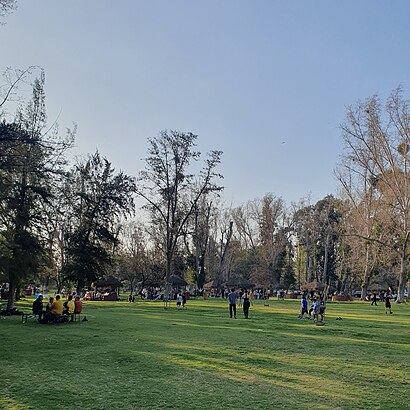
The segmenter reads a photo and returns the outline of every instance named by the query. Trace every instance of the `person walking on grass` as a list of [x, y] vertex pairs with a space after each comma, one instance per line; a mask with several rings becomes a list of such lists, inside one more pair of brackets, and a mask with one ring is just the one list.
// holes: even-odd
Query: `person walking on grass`
[[319, 304], [316, 297], [313, 298], [313, 303], [309, 311], [309, 316], [312, 317], [313, 315], [313, 319], [315, 323], [318, 320]]
[[373, 307], [373, 305], [377, 306], [377, 301], [376, 292], [373, 292], [373, 294], [371, 300], [372, 300], [371, 304]]
[[238, 293], [239, 298], [238, 301], [238, 306], [241, 307], [242, 305], [244, 292], [243, 289], [240, 289]]
[[393, 313], [391, 309], [391, 295], [389, 294], [387, 294], [385, 298], [385, 313], [387, 314], [389, 309], [389, 311], [391, 315]]
[[299, 315], [299, 319], [302, 319], [305, 315], [309, 320], [310, 318], [308, 311], [308, 303], [306, 299], [305, 294], [302, 295], [301, 304], [301, 310]]
[[320, 321], [323, 322], [325, 322], [324, 321], [326, 306], [323, 295], [322, 297], [321, 295], [319, 305], [319, 311]]
[[236, 320], [236, 303], [237, 295], [233, 288], [232, 288], [230, 293], [228, 294], [229, 308], [230, 318], [234, 317]]
[[181, 309], [182, 297], [183, 296], [179, 293], [178, 292], [177, 299], [177, 308], [178, 310]]
[[248, 293], [245, 291], [243, 298], [243, 310], [245, 318], [246, 319], [248, 319], [250, 305], [251, 303]]

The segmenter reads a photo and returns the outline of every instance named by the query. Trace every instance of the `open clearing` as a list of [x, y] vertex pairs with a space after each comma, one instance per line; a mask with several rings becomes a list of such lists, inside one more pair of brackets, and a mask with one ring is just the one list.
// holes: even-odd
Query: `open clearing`
[[[393, 306], [394, 315], [385, 315], [383, 306], [372, 307], [369, 303], [328, 303], [326, 325], [320, 327], [307, 320], [297, 320], [300, 301], [288, 300], [283, 301], [271, 300], [268, 307], [258, 300], [250, 311], [250, 320], [245, 320], [239, 308], [237, 320], [229, 319], [227, 302], [220, 300], [189, 300], [187, 311], [178, 311], [173, 303], [171, 310], [164, 310], [162, 302], [85, 302], [84, 313], [90, 321], [55, 325], [40, 325], [33, 319], [22, 325], [20, 317], [9, 317], [0, 320], [0, 409], [80, 408], [85, 409], [231, 409], [243, 408], [262, 409], [408, 409], [410, 405], [410, 377], [408, 370], [410, 347], [410, 309], [408, 305]], [[32, 299], [17, 303], [19, 309], [29, 313]]]

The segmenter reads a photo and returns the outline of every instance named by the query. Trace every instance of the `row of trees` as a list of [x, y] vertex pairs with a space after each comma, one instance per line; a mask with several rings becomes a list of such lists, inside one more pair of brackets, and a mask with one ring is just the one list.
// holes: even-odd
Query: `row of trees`
[[[32, 97], [28, 104], [20, 105], [12, 121], [7, 122], [7, 113], [3, 111], [0, 126], [0, 271], [10, 286], [8, 309], [13, 306], [15, 296], [20, 286], [29, 280], [42, 275], [46, 283], [52, 277], [60, 287], [63, 281], [73, 280], [79, 288], [107, 272], [118, 239], [117, 226], [124, 217], [131, 215], [134, 211], [132, 194], [135, 190], [135, 181], [122, 173], [116, 173], [107, 159], [101, 157], [98, 152], [70, 166], [66, 154], [73, 144], [75, 129], [69, 131], [60, 139], [57, 125], [48, 128], [45, 108], [44, 75], [41, 71], [39, 78], [34, 80], [32, 87]], [[13, 94], [19, 82], [23, 82], [30, 76], [30, 70], [7, 72], [7, 79], [14, 78], [3, 90], [3, 109]]]
[[[189, 274], [199, 288], [205, 281], [212, 280], [217, 287], [232, 277], [238, 276], [264, 287], [299, 288], [308, 282], [315, 281], [323, 282], [339, 291], [346, 292], [361, 289], [363, 299], [372, 284], [373, 289], [390, 287], [398, 291], [398, 302], [403, 301], [408, 280], [409, 242], [409, 217], [410, 195], [409, 186], [410, 106], [400, 88], [393, 91], [384, 104], [375, 96], [348, 108], [345, 122], [341, 127], [345, 148], [335, 173], [340, 182], [339, 198], [330, 195], [311, 205], [307, 199], [287, 206], [281, 198], [269, 193], [260, 199], [253, 200], [234, 208], [224, 206], [215, 194], [221, 189], [215, 186], [197, 196], [195, 201], [180, 197], [181, 202], [187, 211], [178, 226], [168, 226], [172, 232], [177, 232], [167, 268], [185, 275]], [[154, 243], [160, 249], [162, 243], [169, 243], [160, 235], [169, 232], [152, 214], [148, 221], [149, 229], [138, 226], [138, 232], [150, 232], [143, 252], [139, 253], [140, 259], [145, 259]], [[154, 275], [143, 277], [135, 270], [133, 279], [146, 283], [157, 280]], [[155, 209], [151, 193], [143, 196]], [[158, 252], [157, 266], [161, 265], [162, 252]], [[130, 255], [123, 251], [121, 257], [126, 260]], [[162, 152], [157, 158], [171, 158]]]
[[[188, 173], [189, 166], [200, 158], [200, 153], [194, 150], [197, 135], [172, 131], [163, 132], [157, 137], [148, 140], [149, 149], [145, 168], [140, 174], [137, 183], [135, 178], [114, 170], [109, 161], [97, 152], [70, 166], [67, 155], [74, 142], [75, 127], [60, 139], [57, 125], [48, 128], [45, 109], [44, 72], [33, 83], [31, 101], [25, 105], [20, 104], [11, 122], [5, 108], [18, 93], [18, 85], [25, 83], [35, 68], [23, 71], [7, 70], [5, 85], [1, 87], [0, 164], [0, 271], [10, 286], [8, 307], [12, 308], [16, 291], [26, 281], [41, 277], [46, 285], [52, 278], [60, 289], [64, 282], [71, 282], [80, 290], [100, 277], [118, 274], [119, 266], [125, 270], [135, 268], [132, 258], [126, 261], [117, 256], [127, 247], [140, 256], [143, 248], [144, 253], [160, 252], [161, 257], [154, 257], [149, 265], [145, 265], [143, 275], [150, 271], [157, 272], [160, 282], [168, 282], [180, 239], [185, 233], [189, 220], [203, 197], [221, 189], [214, 181], [221, 176], [214, 170], [220, 161], [221, 151], [211, 151], [199, 172]], [[145, 208], [150, 219], [150, 239], [144, 238], [145, 243], [151, 245], [141, 248], [142, 236], [146, 234], [146, 229], [138, 235], [122, 224], [126, 219], [135, 215], [134, 198], [137, 194], [146, 200]], [[125, 243], [127, 232], [129, 241]]]
[[[298, 288], [315, 279], [346, 293], [360, 286], [364, 297], [374, 276], [399, 289], [399, 301], [403, 300], [408, 271], [409, 214], [408, 169], [410, 109], [400, 89], [394, 91], [384, 107], [375, 96], [348, 109], [345, 123], [342, 128], [346, 148], [336, 173], [342, 188], [339, 197], [327, 196], [313, 205], [306, 199], [290, 205], [271, 193], [236, 207], [226, 207], [220, 197], [222, 176], [217, 170], [223, 153], [211, 151], [200, 166], [201, 155], [196, 149], [197, 135], [175, 131], [164, 131], [149, 140], [145, 167], [136, 178], [115, 171], [110, 162], [97, 152], [73, 163], [68, 160], [68, 153], [74, 142], [75, 126], [61, 139], [57, 125], [48, 128], [45, 109], [44, 72], [33, 82], [30, 102], [19, 105], [12, 119], [6, 109], [18, 92], [18, 85], [24, 83], [33, 69], [23, 71], [7, 71], [5, 86], [0, 88], [0, 272], [10, 285], [9, 308], [13, 307], [15, 290], [31, 279], [46, 284], [52, 279], [60, 289], [67, 282], [81, 289], [107, 274], [128, 281], [131, 286], [168, 284], [171, 273], [181, 274], [200, 289], [209, 280], [218, 288], [229, 279], [240, 277], [264, 287]], [[145, 206], [137, 212], [134, 203], [134, 197], [143, 198]]]

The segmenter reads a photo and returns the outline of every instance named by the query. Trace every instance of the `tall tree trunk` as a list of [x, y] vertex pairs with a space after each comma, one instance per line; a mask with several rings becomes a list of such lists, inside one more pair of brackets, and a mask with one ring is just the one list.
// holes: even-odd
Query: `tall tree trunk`
[[326, 237], [325, 250], [324, 260], [323, 273], [322, 281], [323, 283], [327, 283], [328, 267], [328, 259], [330, 238], [330, 234], [328, 233]]
[[397, 296], [396, 303], [400, 303], [404, 302], [404, 289], [406, 285], [407, 277], [407, 257], [408, 259], [407, 243], [406, 243], [403, 248], [403, 254], [401, 260], [401, 269], [399, 277], [399, 282]]
[[9, 310], [13, 309], [15, 301], [15, 297], [17, 286], [17, 281], [13, 278], [11, 277], [9, 281], [9, 290], [7, 306], [7, 310]]
[[165, 307], [168, 308], [169, 306], [170, 301], [169, 300], [169, 293], [170, 295], [169, 288], [169, 281], [171, 273], [172, 265], [172, 253], [168, 252], [167, 254], [166, 269], [165, 288], [165, 292], [164, 297]]
[[223, 248], [217, 273], [216, 280], [217, 290], [219, 293], [222, 282], [222, 276], [224, 268], [226, 255], [229, 246], [233, 231], [233, 223], [234, 222], [230, 221], [229, 228], [227, 235], [226, 242]]
[[[84, 290], [85, 282], [83, 278], [79, 278], [77, 282], [77, 290], [76, 288], [77, 295], [81, 295], [82, 294]], [[60, 293], [60, 291], [57, 292]]]
[[367, 293], [370, 279], [369, 258], [369, 254], [370, 252], [368, 243], [366, 243], [366, 252], [365, 263], [363, 279], [361, 290], [361, 300], [365, 300], [366, 298]]
[[297, 251], [297, 262], [298, 276], [298, 280], [297, 289], [300, 290], [301, 288], [301, 260], [300, 249], [300, 245], [298, 242]]
[[133, 295], [134, 285], [135, 277], [132, 277], [131, 281], [130, 279], [130, 294]]
[[199, 274], [197, 280], [197, 284], [198, 288], [202, 289], [205, 282], [205, 259], [206, 258], [202, 257], [199, 262], [200, 262], [200, 267]]
[[309, 251], [308, 262], [308, 271], [307, 269], [308, 277], [307, 279], [309, 283], [310, 282], [313, 281], [314, 277], [313, 270], [313, 257]]
[[18, 283], [16, 287], [15, 296], [15, 301], [19, 301], [21, 298], [21, 287], [19, 283]]

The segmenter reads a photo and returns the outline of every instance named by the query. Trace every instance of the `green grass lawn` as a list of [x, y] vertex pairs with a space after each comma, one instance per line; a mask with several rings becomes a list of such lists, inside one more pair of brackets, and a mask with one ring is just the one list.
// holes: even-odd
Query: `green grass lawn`
[[[237, 320], [229, 319], [227, 302], [219, 300], [189, 300], [187, 311], [178, 311], [173, 303], [171, 310], [164, 310], [162, 302], [89, 302], [84, 304], [84, 312], [90, 321], [55, 325], [40, 325], [34, 319], [23, 325], [19, 316], [0, 319], [0, 409], [44, 409], [48, 408], [115, 409], [269, 409], [410, 409], [410, 377], [408, 370], [410, 347], [410, 309], [408, 305], [393, 306], [394, 315], [385, 315], [383, 306], [373, 307], [368, 303], [328, 303], [326, 325], [320, 327], [307, 320], [297, 320], [300, 301], [271, 301], [267, 307], [260, 300], [250, 309], [250, 320], [245, 320], [239, 311]], [[32, 300], [25, 300], [16, 306], [24, 311], [29, 312]]]

